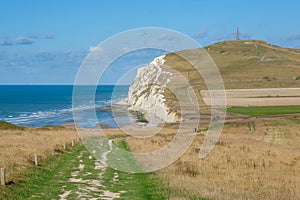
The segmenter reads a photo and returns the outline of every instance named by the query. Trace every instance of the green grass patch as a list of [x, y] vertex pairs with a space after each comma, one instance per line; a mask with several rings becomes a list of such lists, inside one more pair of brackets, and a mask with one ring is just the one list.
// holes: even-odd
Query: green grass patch
[[145, 114], [143, 112], [131, 110], [129, 111], [132, 116], [133, 114], [133, 116], [136, 120], [136, 122], [146, 123], [150, 123], [149, 122], [145, 117]]
[[293, 114], [300, 113], [300, 106], [255, 106], [251, 107], [235, 107], [227, 108], [227, 112], [241, 114], [253, 116], [259, 116], [276, 115], [289, 114]]
[[[104, 185], [111, 191], [115, 192], [123, 190], [127, 192], [122, 194], [120, 199], [158, 199], [156, 200], [164, 199], [168, 199], [169, 194], [168, 189], [164, 183], [162, 179], [161, 179], [154, 173], [130, 173], [121, 171], [117, 171], [109, 167], [105, 172], [104, 177]], [[131, 169], [135, 170], [139, 169], [139, 165], [136, 162], [133, 157], [129, 156], [123, 156], [122, 164], [129, 166]], [[127, 151], [131, 151], [124, 139], [116, 145], [121, 149]], [[119, 181], [114, 184], [110, 183], [116, 171], [118, 173], [118, 177]], [[112, 159], [116, 156], [112, 156], [111, 160]]]
[[64, 182], [67, 182], [73, 169], [73, 166], [77, 165], [77, 161], [73, 158], [86, 148], [82, 146], [78, 146], [76, 147], [56, 156], [51, 157], [44, 166], [35, 166], [29, 169], [25, 172], [23, 176], [18, 178], [17, 180], [13, 180], [13, 184], [5, 186], [6, 187], [2, 186], [0, 194], [0, 199], [11, 199], [15, 200], [32, 199], [57, 199], [61, 192], [62, 187], [64, 184]]
[[65, 129], [65, 127], [61, 126], [51, 126], [47, 125], [47, 126], [36, 128], [39, 130], [58, 130]]
[[25, 127], [15, 125], [5, 121], [2, 121], [1, 119], [0, 124], [0, 130], [25, 130]]

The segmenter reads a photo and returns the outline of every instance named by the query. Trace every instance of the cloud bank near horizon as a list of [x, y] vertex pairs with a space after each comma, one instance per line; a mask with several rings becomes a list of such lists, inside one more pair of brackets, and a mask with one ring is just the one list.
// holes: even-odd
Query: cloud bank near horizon
[[22, 45], [31, 45], [37, 42], [37, 40], [41, 40], [45, 39], [47, 40], [51, 40], [55, 38], [54, 35], [50, 34], [47, 34], [43, 35], [37, 35], [23, 36], [19, 36], [12, 40], [8, 37], [7, 36], [3, 37], [0, 37], [0, 46], [5, 46]]

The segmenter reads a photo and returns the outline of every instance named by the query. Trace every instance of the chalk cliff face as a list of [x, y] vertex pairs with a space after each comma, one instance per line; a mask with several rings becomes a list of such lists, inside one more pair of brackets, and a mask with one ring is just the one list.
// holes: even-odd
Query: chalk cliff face
[[129, 89], [128, 96], [129, 109], [133, 110], [146, 111], [146, 112], [150, 118], [156, 118], [166, 122], [175, 122], [179, 120], [177, 114], [169, 111], [169, 108], [165, 104], [166, 98], [165, 100], [164, 92], [166, 88], [168, 83], [175, 77], [171, 72], [166, 71], [162, 69], [162, 65], [165, 63], [164, 56], [161, 56], [154, 59], [151, 63], [144, 67], [139, 68], [135, 80], [132, 84]]

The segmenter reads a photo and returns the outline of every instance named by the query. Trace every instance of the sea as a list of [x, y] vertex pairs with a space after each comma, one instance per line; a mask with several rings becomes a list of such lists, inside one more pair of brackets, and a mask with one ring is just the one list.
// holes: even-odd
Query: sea
[[[79, 110], [83, 117], [85, 112], [87, 113], [94, 109], [97, 119], [100, 124], [108, 127], [115, 128], [119, 126], [114, 119], [114, 114], [111, 110], [111, 105], [127, 97], [129, 86], [125, 85], [112, 85], [90, 86], [84, 86], [87, 91], [89, 88], [95, 88], [94, 97], [93, 102], [85, 102], [85, 98], [78, 104], [74, 107], [72, 103], [73, 95], [73, 85], [0, 85], [0, 119], [20, 126], [32, 127], [55, 126], [70, 122], [74, 122], [73, 115], [74, 110]], [[76, 119], [80, 121], [80, 127], [85, 128], [97, 128], [99, 124], [91, 124], [85, 119]]]

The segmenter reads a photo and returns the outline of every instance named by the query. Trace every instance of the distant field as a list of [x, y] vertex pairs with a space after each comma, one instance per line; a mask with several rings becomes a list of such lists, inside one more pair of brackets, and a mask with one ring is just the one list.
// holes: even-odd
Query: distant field
[[227, 109], [227, 112], [235, 113], [239, 114], [243, 114], [253, 116], [257, 116], [274, 115], [287, 114], [291, 114], [300, 113], [300, 106], [256, 106], [252, 107], [232, 107]]
[[[244, 106], [250, 107], [257, 106], [255, 107], [264, 106], [298, 106], [300, 101], [300, 88], [260, 88], [256, 89], [226, 89], [226, 102], [227, 106], [236, 107], [246, 107]], [[211, 105], [212, 101], [211, 100], [212, 96], [215, 99], [219, 97], [221, 98], [224, 91], [220, 90], [200, 90], [201, 97], [206, 105]]]

